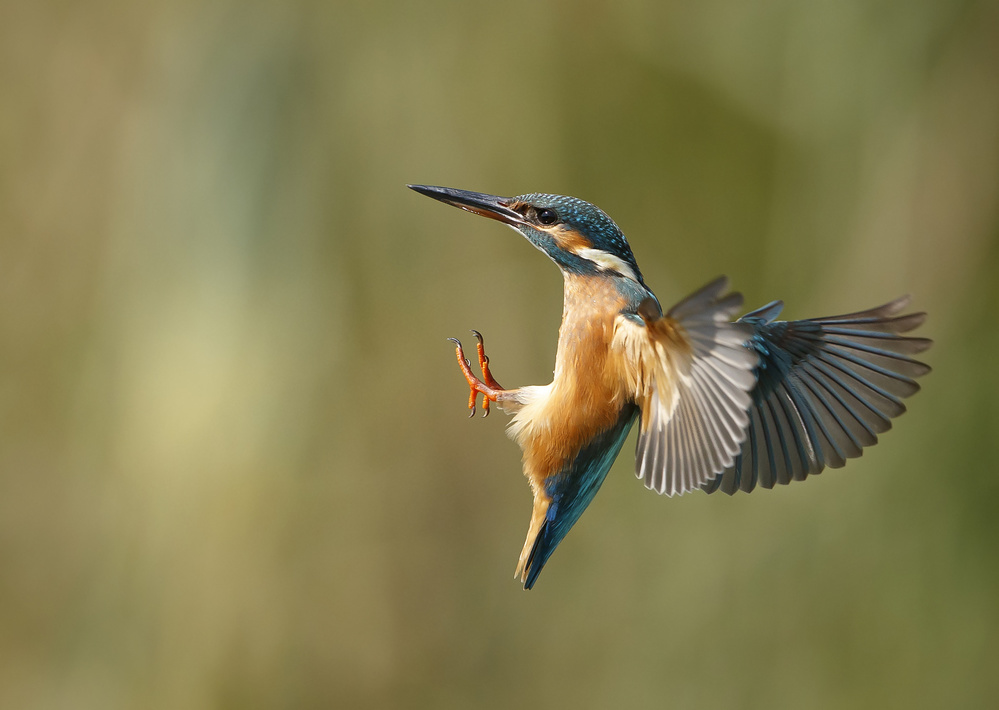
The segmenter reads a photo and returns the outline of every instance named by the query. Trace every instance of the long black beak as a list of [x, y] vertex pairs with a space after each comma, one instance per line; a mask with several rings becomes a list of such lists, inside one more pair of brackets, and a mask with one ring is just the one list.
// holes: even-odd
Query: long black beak
[[506, 224], [515, 225], [524, 223], [523, 216], [508, 207], [514, 201], [509, 198], [474, 192], [442, 187], [410, 184], [408, 187], [421, 194], [470, 212], [497, 220]]

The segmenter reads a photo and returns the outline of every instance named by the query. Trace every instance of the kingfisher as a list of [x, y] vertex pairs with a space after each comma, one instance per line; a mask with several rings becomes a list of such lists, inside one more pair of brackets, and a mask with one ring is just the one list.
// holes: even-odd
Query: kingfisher
[[931, 340], [904, 335], [924, 322], [926, 313], [901, 314], [910, 301], [906, 296], [865, 311], [798, 321], [777, 321], [784, 303], [775, 300], [734, 320], [743, 296], [729, 290], [727, 278], [718, 278], [665, 311], [645, 282], [627, 239], [614, 221], [595, 205], [574, 197], [537, 193], [506, 197], [436, 186], [408, 185], [418, 193], [510, 226], [558, 265], [564, 279], [564, 302], [552, 383], [506, 390], [493, 377], [481, 334], [473, 330], [481, 376], [475, 374], [459, 340], [453, 338], [458, 365], [469, 388], [469, 417], [474, 415], [480, 394], [485, 417], [492, 402], [512, 416], [508, 432], [522, 449], [524, 473], [534, 494], [532, 518], [514, 576], [531, 590], [549, 558], [595, 496], [637, 419], [636, 475], [651, 490], [670, 497], [696, 490], [732, 494], [799, 481], [862, 455], [906, 408], [902, 401], [920, 389], [916, 380], [931, 368], [913, 357], [931, 346]]

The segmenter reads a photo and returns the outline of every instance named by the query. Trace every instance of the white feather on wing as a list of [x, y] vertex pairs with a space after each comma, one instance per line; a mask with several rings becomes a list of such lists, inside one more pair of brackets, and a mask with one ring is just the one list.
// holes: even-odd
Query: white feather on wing
[[758, 356], [744, 345], [753, 332], [747, 324], [729, 322], [743, 301], [739, 293], [725, 294], [728, 279], [720, 278], [683, 300], [662, 317], [639, 308], [643, 321], [623, 316], [618, 319], [612, 345], [623, 357], [629, 387], [642, 411], [642, 424], [636, 452], [636, 473], [651, 490], [671, 496], [699, 488], [732, 465], [747, 434], [748, 415]]

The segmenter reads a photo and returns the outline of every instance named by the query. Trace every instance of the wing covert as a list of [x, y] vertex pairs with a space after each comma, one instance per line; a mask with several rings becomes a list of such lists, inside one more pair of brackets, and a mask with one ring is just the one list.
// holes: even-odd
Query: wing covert
[[658, 318], [639, 309], [645, 325], [632, 325], [637, 341], [651, 343], [649, 352], [642, 353], [639, 358], [656, 375], [639, 378], [637, 399], [641, 407], [642, 424], [636, 452], [636, 474], [651, 489], [670, 496], [702, 486], [733, 464], [745, 437], [751, 399], [749, 393], [755, 385], [754, 369], [758, 361], [758, 354], [744, 345], [754, 332], [749, 324], [729, 322], [743, 301], [739, 293], [724, 294], [729, 282], [723, 277], [704, 287]]

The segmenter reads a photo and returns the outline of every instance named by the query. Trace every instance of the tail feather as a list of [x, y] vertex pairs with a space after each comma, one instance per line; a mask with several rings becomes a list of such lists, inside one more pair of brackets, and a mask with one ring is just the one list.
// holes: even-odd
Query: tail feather
[[590, 442], [569, 462], [559, 471], [545, 480], [544, 489], [535, 491], [535, 505], [527, 538], [515, 574], [524, 584], [525, 589], [532, 588], [547, 561], [597, 493], [626, 438], [638, 413], [637, 407], [629, 404], [623, 408], [615, 424]]

